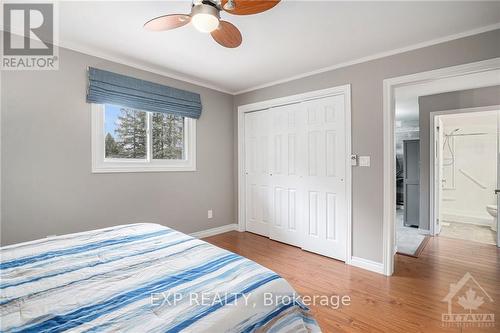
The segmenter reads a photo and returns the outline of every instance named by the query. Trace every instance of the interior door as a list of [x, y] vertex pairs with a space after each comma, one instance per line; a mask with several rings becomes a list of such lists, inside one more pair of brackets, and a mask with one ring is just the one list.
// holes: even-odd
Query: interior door
[[304, 194], [304, 230], [303, 249], [345, 261], [346, 257], [347, 216], [346, 189], [346, 144], [344, 95], [302, 102], [301, 106], [304, 117], [300, 119], [302, 124], [303, 139], [300, 143], [304, 154], [299, 157], [305, 161], [305, 167], [300, 177]]
[[435, 117], [435, 136], [434, 134], [435, 141], [435, 166], [434, 189], [435, 194], [434, 197], [434, 219], [435, 217], [434, 226], [434, 234], [439, 235], [441, 228], [442, 215], [441, 212], [441, 207], [443, 195], [444, 178], [443, 175], [443, 157], [444, 129], [443, 123], [441, 117]]
[[272, 108], [269, 113], [271, 118], [271, 161], [271, 178], [273, 202], [273, 216], [270, 231], [270, 238], [296, 246], [302, 246], [302, 238], [301, 220], [303, 205], [303, 192], [301, 186], [300, 172], [302, 168], [300, 164], [303, 151], [300, 147], [299, 142], [303, 140], [301, 133], [300, 134], [303, 114], [300, 109], [299, 103]]
[[496, 232], [497, 238], [497, 247], [500, 247], [500, 219], [498, 215], [498, 209], [500, 206], [500, 111], [497, 111], [497, 190], [496, 188], [495, 193], [497, 196], [497, 216], [496, 220], [497, 224]]
[[246, 203], [245, 207], [246, 227], [247, 231], [266, 236], [269, 236], [269, 228], [273, 209], [272, 205], [270, 171], [269, 158], [269, 113], [266, 111], [258, 111], [245, 114], [245, 189]]

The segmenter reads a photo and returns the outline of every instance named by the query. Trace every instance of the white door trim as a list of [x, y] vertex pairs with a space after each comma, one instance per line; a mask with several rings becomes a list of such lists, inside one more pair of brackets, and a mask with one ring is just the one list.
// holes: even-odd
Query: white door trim
[[500, 69], [500, 57], [488, 60], [450, 67], [387, 79], [383, 80], [383, 129], [384, 155], [383, 194], [384, 198], [383, 219], [383, 256], [384, 274], [388, 276], [392, 275], [394, 270], [395, 225], [395, 195], [396, 191], [395, 176], [395, 151], [394, 130], [395, 112], [394, 108], [395, 104], [395, 88], [433, 82], [440, 79], [447, 78], [464, 76], [466, 75]]
[[273, 107], [301, 102], [331, 96], [340, 95], [344, 95], [346, 136], [346, 155], [345, 159], [346, 167], [346, 207], [347, 211], [346, 260], [346, 264], [350, 264], [351, 260], [352, 246], [352, 197], [351, 162], [350, 158], [351, 154], [351, 90], [350, 84], [340, 86], [293, 95], [244, 105], [238, 107], [238, 227], [239, 231], [246, 231], [245, 220], [245, 180], [244, 159], [245, 155], [244, 146], [245, 137], [244, 128], [244, 113], [265, 110]]
[[430, 112], [430, 129], [429, 133], [430, 137], [430, 146], [429, 155], [430, 159], [429, 163], [430, 167], [430, 185], [429, 189], [430, 201], [429, 209], [430, 233], [433, 236], [437, 234], [436, 225], [435, 208], [434, 204], [434, 200], [436, 193], [436, 189], [434, 181], [436, 176], [434, 168], [435, 158], [435, 130], [434, 132], [435, 124], [435, 118], [439, 116], [444, 115], [476, 112], [495, 111], [500, 110], [500, 105], [489, 106], [468, 108], [449, 110]]

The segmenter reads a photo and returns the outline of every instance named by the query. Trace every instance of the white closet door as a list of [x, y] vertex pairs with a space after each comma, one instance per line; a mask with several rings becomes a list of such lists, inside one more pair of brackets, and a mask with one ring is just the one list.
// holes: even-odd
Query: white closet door
[[270, 147], [269, 138], [269, 122], [270, 116], [268, 111], [259, 111], [245, 114], [245, 188], [246, 206], [245, 204], [246, 229], [251, 232], [266, 236], [269, 236], [269, 227], [272, 216], [272, 202], [269, 158], [270, 154], [269, 147]]
[[301, 131], [300, 123], [301, 114], [299, 104], [293, 104], [291, 105], [276, 107], [268, 111], [271, 117], [270, 129], [271, 147], [271, 180], [272, 188], [273, 210], [272, 221], [270, 231], [270, 238], [286, 243], [297, 246], [302, 246], [303, 233], [301, 226], [301, 220], [303, 204], [303, 193], [300, 180], [300, 156], [304, 153], [299, 150], [300, 133]]
[[306, 154], [300, 157], [306, 161], [305, 171], [302, 180], [305, 196], [303, 246], [306, 250], [345, 261], [346, 257], [346, 233], [347, 227], [346, 194], [346, 163], [346, 146], [344, 95], [341, 95], [303, 102], [302, 106], [305, 114], [303, 126], [305, 138], [304, 142]]

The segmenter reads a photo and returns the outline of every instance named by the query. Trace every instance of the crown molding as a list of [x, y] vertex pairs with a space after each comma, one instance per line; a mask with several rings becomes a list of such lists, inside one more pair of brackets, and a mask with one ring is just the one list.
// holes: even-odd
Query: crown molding
[[225, 93], [230, 95], [234, 95], [234, 91], [228, 90], [220, 86], [209, 83], [189, 76], [171, 72], [166, 69], [144, 64], [145, 63], [130, 60], [125, 58], [100, 51], [94, 48], [85, 47], [75, 44], [76, 43], [60, 42], [55, 44], [62, 48], [77, 52], [96, 57], [113, 62], [131, 67], [151, 73], [156, 74], [202, 87]]
[[207, 82], [201, 79], [195, 78], [190, 76], [172, 72], [167, 69], [157, 66], [153, 66], [137, 61], [130, 60], [123, 56], [112, 55], [94, 48], [86, 47], [74, 43], [62, 42], [56, 43], [55, 45], [66, 49], [96, 57], [135, 68], [195, 85], [235, 96], [260, 89], [269, 87], [338, 69], [394, 55], [427, 47], [470, 36], [498, 29], [500, 29], [500, 23], [486, 26], [456, 34], [451, 35], [412, 45], [387, 51], [345, 62], [277, 80], [265, 83], [249, 88], [237, 91], [232, 90], [225, 87]]
[[[132, 61], [128, 59], [97, 50], [96, 48], [84, 47], [75, 43], [67, 42], [62, 42], [59, 40], [52, 45], [58, 46], [57, 47], [92, 56], [134, 68], [173, 79], [210, 89], [225, 93], [230, 95], [234, 95], [234, 91], [230, 91], [220, 86], [216, 85], [185, 75], [171, 72], [167, 70], [149, 65], [136, 61]], [[13, 35], [23, 38], [23, 36], [16, 34]], [[1, 28], [0, 32], [4, 30]]]
[[362, 63], [394, 55], [427, 47], [462, 38], [475, 35], [493, 30], [500, 29], [500, 23], [495, 23], [497, 24], [490, 25], [456, 34], [450, 35], [424, 42], [419, 43], [404, 47], [383, 52], [349, 61], [326, 67], [274, 81], [266, 83], [232, 93], [234, 95], [238, 95], [288, 82], [322, 73]]

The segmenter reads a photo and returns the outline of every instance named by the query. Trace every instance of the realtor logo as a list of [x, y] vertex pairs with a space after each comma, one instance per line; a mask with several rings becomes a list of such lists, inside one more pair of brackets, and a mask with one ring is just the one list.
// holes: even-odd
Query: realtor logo
[[493, 299], [488, 294], [471, 274], [467, 272], [457, 283], [450, 283], [449, 292], [442, 301], [448, 303], [448, 312], [442, 314], [442, 325], [448, 327], [495, 327], [495, 322], [494, 313], [486, 313], [479, 308], [486, 303], [493, 303]]
[[3, 3], [2, 7], [3, 11], [3, 44], [1, 67], [4, 70], [47, 70], [58, 69], [58, 62], [57, 47], [54, 47], [57, 30], [55, 10], [55, 3], [17, 3]]

